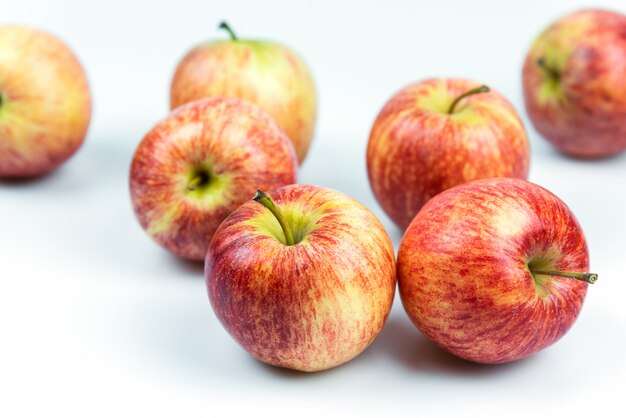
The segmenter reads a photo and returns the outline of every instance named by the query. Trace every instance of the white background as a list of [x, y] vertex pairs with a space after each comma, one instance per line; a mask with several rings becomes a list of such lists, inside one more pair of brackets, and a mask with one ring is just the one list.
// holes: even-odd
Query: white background
[[[226, 36], [215, 29], [220, 20], [228, 19], [240, 36], [279, 40], [297, 50], [309, 64], [316, 79], [320, 100], [316, 137], [299, 177], [300, 182], [332, 187], [356, 197], [382, 220], [397, 248], [401, 235], [377, 204], [368, 186], [365, 167], [365, 149], [372, 122], [385, 101], [403, 85], [431, 76], [461, 76], [485, 82], [509, 98], [527, 123], [521, 95], [521, 66], [527, 47], [540, 30], [558, 16], [594, 1], [383, 1], [379, 2], [249, 1], [48, 1], [2, 0], [0, 23], [25, 23], [52, 31], [66, 41], [79, 56], [89, 76], [95, 104], [91, 128], [82, 150], [66, 165], [50, 176], [27, 183], [0, 183], [0, 417], [42, 416], [146, 416], [213, 417], [242, 413], [279, 416], [359, 415], [458, 416], [617, 416], [626, 411], [624, 392], [626, 373], [626, 285], [624, 279], [626, 248], [626, 154], [597, 162], [571, 161], [558, 154], [527, 124], [532, 147], [531, 180], [547, 187], [568, 203], [583, 225], [589, 242], [593, 270], [601, 274], [598, 283], [590, 288], [582, 313], [572, 330], [556, 345], [523, 361], [501, 366], [480, 366], [462, 361], [440, 351], [412, 328], [397, 297], [389, 321], [378, 339], [359, 358], [328, 372], [305, 374], [271, 368], [252, 359], [225, 333], [209, 308], [200, 265], [178, 260], [153, 243], [135, 222], [126, 185], [132, 153], [144, 134], [167, 113], [169, 84], [177, 62], [188, 49], [203, 40]], [[615, 0], [596, 4], [626, 12], [626, 3]]]

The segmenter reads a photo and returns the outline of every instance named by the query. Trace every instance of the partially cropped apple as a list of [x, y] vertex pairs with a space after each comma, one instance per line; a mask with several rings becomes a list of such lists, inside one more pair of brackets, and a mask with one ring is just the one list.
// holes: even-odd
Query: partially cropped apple
[[472, 81], [460, 79], [429, 79], [408, 86], [392, 97], [386, 104], [378, 116], [372, 128], [367, 149], [367, 166], [370, 185], [378, 201], [389, 216], [401, 229], [405, 229], [424, 204], [432, 197], [451, 187], [477, 179], [497, 177], [507, 177], [526, 178], [529, 170], [529, 146], [525, 130], [513, 107], [504, 97], [485, 86]]
[[412, 321], [429, 339], [456, 356], [479, 363], [503, 363], [523, 358], [551, 345], [562, 337], [574, 323], [582, 307], [588, 284], [596, 281], [597, 275], [588, 273], [589, 261], [587, 244], [580, 226], [568, 207], [552, 193], [534, 184], [518, 179], [487, 179], [460, 185], [444, 192], [429, 201], [410, 224], [401, 243], [398, 256], [398, 284], [403, 305]]
[[66, 44], [53, 35], [33, 28], [15, 25], [0, 26], [0, 178], [26, 178], [48, 173], [68, 159], [81, 145], [87, 132], [91, 115], [91, 97], [86, 75], [80, 63]]
[[389, 314], [395, 291], [395, 260], [393, 247], [382, 225], [370, 211], [353, 199], [339, 192], [315, 186], [290, 185], [267, 194], [259, 191], [254, 198], [237, 209], [223, 222], [213, 237], [206, 257], [205, 272], [208, 293], [213, 310], [230, 335], [255, 358], [272, 365], [306, 371], [317, 371], [337, 366], [353, 358], [367, 348], [380, 332]]
[[314, 81], [306, 64], [295, 52], [283, 45], [275, 42], [243, 39], [238, 38], [225, 22], [219, 26], [229, 32], [230, 39], [216, 40], [200, 44], [187, 53], [178, 65], [172, 81], [170, 93], [170, 104], [172, 108], [196, 99], [212, 96], [231, 96], [238, 97], [254, 102], [276, 119], [293, 143], [299, 163], [304, 160], [309, 148], [313, 135], [315, 123], [317, 102]]
[[567, 15], [552, 24], [541, 33], [530, 48], [523, 67], [523, 87], [526, 106], [529, 116], [536, 129], [559, 150], [565, 154], [580, 158], [597, 158], [610, 156], [626, 150], [626, 51], [626, 16], [615, 12], [599, 10], [582, 10]]
[[254, 104], [235, 98], [211, 98], [193, 102], [178, 108], [156, 126], [143, 138], [134, 156], [130, 172], [130, 190], [134, 210], [142, 226], [150, 236], [165, 248], [179, 256], [195, 260], [204, 260], [209, 241], [220, 223], [258, 188], [274, 188], [296, 182], [297, 163], [292, 145], [284, 132], [272, 118]]

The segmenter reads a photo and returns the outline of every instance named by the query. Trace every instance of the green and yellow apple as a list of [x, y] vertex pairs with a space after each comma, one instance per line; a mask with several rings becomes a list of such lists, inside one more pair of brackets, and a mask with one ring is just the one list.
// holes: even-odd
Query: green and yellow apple
[[296, 182], [297, 164], [293, 147], [284, 132], [271, 117], [254, 104], [235, 98], [210, 98], [193, 102], [177, 108], [165, 119], [156, 125], [141, 141], [134, 156], [130, 172], [130, 190], [133, 207], [142, 226], [151, 237], [168, 250], [181, 257], [196, 260], [204, 260], [209, 241], [220, 223], [258, 188], [274, 188]]
[[306, 371], [317, 371], [337, 366], [355, 357], [368, 347], [380, 332], [390, 312], [395, 292], [395, 260], [393, 246], [384, 228], [371, 212], [355, 200], [341, 193], [325, 188], [303, 185], [291, 185], [272, 191], [268, 195], [258, 191], [253, 200], [242, 205], [223, 222], [213, 237], [206, 256], [205, 273], [209, 298], [215, 314], [232, 337], [255, 358], [272, 365]]
[[239, 39], [225, 22], [219, 26], [230, 33], [230, 39], [216, 40], [200, 44], [187, 53], [177, 67], [172, 81], [170, 93], [170, 107], [174, 108], [190, 101], [211, 96], [232, 96], [242, 98], [255, 103], [276, 119], [293, 143], [299, 163], [304, 160], [312, 140], [316, 116], [316, 93], [313, 79], [307, 65], [294, 51], [279, 43], [267, 41]]
[[530, 48], [523, 67], [523, 87], [526, 109], [533, 124], [539, 133], [565, 154], [580, 158], [597, 158], [610, 156], [626, 150], [626, 36], [626, 16], [615, 12], [600, 10], [582, 10], [567, 15], [552, 24], [540, 34]]
[[367, 167], [370, 185], [378, 201], [389, 216], [401, 229], [405, 229], [424, 204], [432, 197], [453, 186], [478, 179], [496, 177], [527, 178], [530, 154], [525, 129], [513, 107], [502, 95], [476, 82], [460, 79], [429, 79], [408, 86], [397, 93], [388, 101], [378, 116], [372, 128], [367, 149]]
[[427, 203], [410, 224], [400, 245], [398, 256], [398, 284], [403, 305], [412, 321], [429, 339], [456, 356], [479, 363], [503, 363], [523, 358], [551, 345], [558, 340], [571, 328], [581, 311], [589, 283], [594, 283], [598, 275], [587, 273], [589, 266], [588, 248], [582, 229], [568, 207], [557, 196], [536, 185], [517, 178], [479, 180], [454, 187], [436, 196]]
[[37, 176], [50, 172], [69, 158], [81, 145], [87, 132], [91, 115], [91, 97], [86, 75], [80, 63], [67, 45], [53, 35], [34, 28], [16, 25], [0, 26], [0, 178], [23, 178]]

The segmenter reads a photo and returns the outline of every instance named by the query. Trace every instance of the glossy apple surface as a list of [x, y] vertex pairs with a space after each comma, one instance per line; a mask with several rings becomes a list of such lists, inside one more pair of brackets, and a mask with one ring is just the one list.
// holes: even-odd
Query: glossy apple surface
[[480, 83], [459, 79], [429, 79], [411, 85], [403, 89], [390, 99], [379, 114], [371, 130], [366, 157], [370, 185], [378, 201], [388, 215], [401, 229], [405, 229], [422, 206], [431, 198], [442, 191], [459, 184], [482, 178], [501, 177], [526, 178], [529, 168], [529, 146], [525, 130], [512, 105], [502, 96], [493, 90], [468, 96], [457, 102], [451, 113], [452, 103], [464, 94], [478, 87]]
[[531, 46], [523, 67], [523, 87], [526, 109], [535, 128], [560, 151], [568, 155], [580, 158], [595, 158], [611, 156], [626, 149], [626, 66], [626, 16], [615, 12], [599, 10], [582, 10], [567, 15], [552, 24], [541, 33]]
[[29, 27], [14, 25], [0, 26], [0, 177], [11, 178], [26, 178], [48, 173], [68, 159], [81, 145], [87, 132], [91, 115], [91, 97], [86, 75], [80, 63], [67, 45], [51, 34]]
[[313, 79], [307, 66], [300, 56], [286, 46], [275, 42], [255, 40], [239, 39], [233, 34], [230, 39], [217, 40], [200, 44], [187, 53], [178, 65], [172, 81], [170, 93], [170, 104], [172, 108], [196, 99], [212, 96], [232, 96], [242, 98], [255, 103], [271, 115], [285, 131], [293, 143], [299, 163], [303, 161], [308, 151], [313, 135], [316, 117], [317, 98]]
[[205, 272], [210, 301], [216, 315], [233, 338], [254, 357], [268, 364], [305, 371], [317, 371], [333, 367], [352, 359], [368, 347], [382, 329], [391, 308], [395, 290], [395, 260], [393, 247], [384, 228], [371, 212], [355, 200], [339, 192], [315, 186], [294, 185], [284, 187], [269, 193], [293, 230], [295, 245], [286, 245], [286, 238], [277, 219], [266, 207], [252, 200], [242, 205], [225, 220], [213, 237], [206, 257]]
[[235, 209], [252, 196], [257, 188], [274, 188], [295, 182], [297, 165], [292, 145], [282, 130], [269, 115], [253, 104], [236, 98], [211, 98], [193, 102], [178, 108], [151, 130], [142, 140], [134, 156], [130, 172], [130, 190], [134, 210], [142, 226], [150, 236], [165, 248], [181, 257], [197, 260], [204, 260], [209, 241], [220, 223]]
[[461, 185], [444, 192], [428, 202], [411, 223], [401, 243], [398, 256], [398, 284], [403, 305], [414, 324], [430, 339], [444, 349], [459, 357], [479, 363], [503, 363], [523, 358], [551, 345], [562, 337], [574, 323], [581, 310], [588, 286], [586, 282], [544, 272], [587, 272], [589, 268], [588, 249], [583, 231], [568, 207], [552, 193], [534, 184], [518, 179], [487, 179]]

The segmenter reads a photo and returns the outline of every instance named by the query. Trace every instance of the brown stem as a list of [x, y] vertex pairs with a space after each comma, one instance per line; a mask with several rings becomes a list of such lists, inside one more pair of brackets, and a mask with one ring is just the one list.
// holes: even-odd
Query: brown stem
[[579, 272], [561, 271], [546, 270], [534, 269], [530, 269], [531, 273], [534, 275], [542, 275], [562, 277], [578, 280], [584, 281], [590, 284], [592, 284], [596, 282], [598, 278], [598, 275], [594, 273]]
[[480, 86], [472, 89], [462, 94], [455, 99], [450, 106], [448, 112], [448, 114], [452, 114], [457, 104], [463, 99], [469, 96], [476, 94], [488, 92], [490, 91], [489, 87], [485, 85]]
[[270, 197], [261, 190], [258, 190], [252, 199], [260, 203], [268, 209], [269, 209], [278, 221], [283, 231], [285, 237], [286, 245], [290, 246], [295, 244], [292, 231], [287, 222], [283, 214]]

